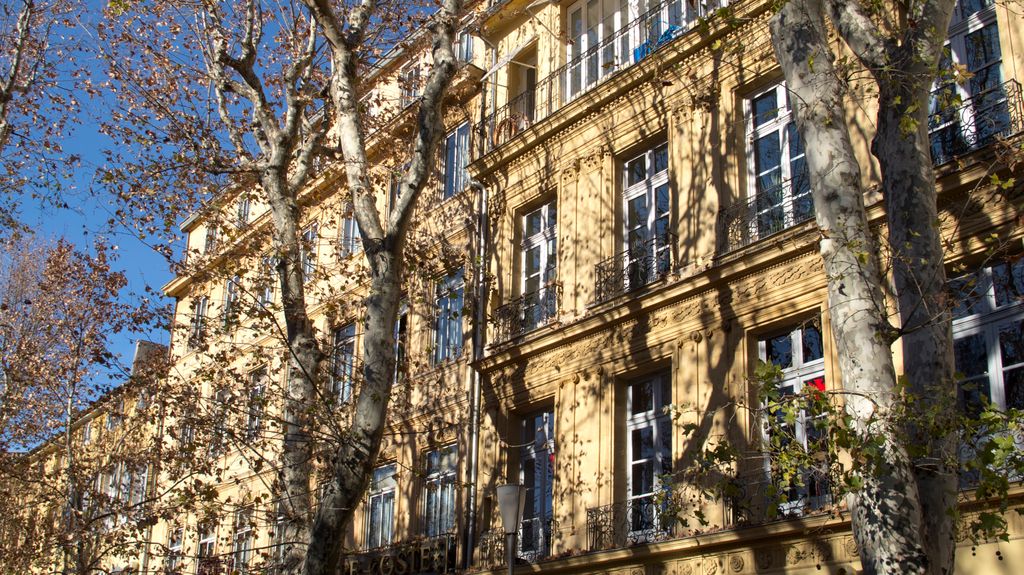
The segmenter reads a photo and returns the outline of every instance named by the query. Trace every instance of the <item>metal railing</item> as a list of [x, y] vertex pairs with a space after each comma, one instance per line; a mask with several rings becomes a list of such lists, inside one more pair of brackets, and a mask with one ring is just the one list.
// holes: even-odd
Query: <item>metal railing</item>
[[354, 553], [347, 554], [342, 558], [339, 573], [373, 573], [384, 572], [381, 567], [388, 566], [394, 569], [395, 565], [403, 563], [407, 573], [432, 573], [437, 574], [454, 573], [458, 567], [456, 559], [456, 534], [449, 533], [427, 538], [420, 538]]
[[799, 482], [795, 479], [788, 484], [777, 477], [771, 477], [767, 469], [742, 475], [730, 481], [725, 489], [726, 507], [731, 516], [726, 523], [732, 527], [757, 524], [780, 519], [799, 517], [822, 509], [832, 503], [832, 497], [830, 483], [827, 475], [814, 470], [809, 470], [801, 475]]
[[665, 233], [646, 240], [636, 242], [629, 248], [597, 264], [596, 269], [595, 303], [600, 303], [650, 284], [664, 277], [672, 271], [675, 261], [673, 254], [676, 236], [671, 233]]
[[675, 537], [676, 517], [667, 511], [666, 506], [655, 500], [653, 495], [587, 509], [587, 528], [588, 550], [593, 551], [618, 548], [670, 539]]
[[[551, 537], [553, 521], [550, 517], [523, 519], [517, 539], [518, 547], [516, 555], [517, 561], [528, 563], [535, 563], [549, 557], [551, 552]], [[502, 529], [495, 529], [482, 534], [478, 546], [478, 552], [476, 566], [481, 568], [494, 569], [507, 565], [506, 546], [507, 537]]]
[[547, 324], [556, 317], [559, 303], [561, 286], [555, 282], [536, 291], [525, 294], [508, 302], [497, 309], [491, 319], [494, 329], [493, 344], [500, 344]]
[[684, 0], [668, 0], [616, 29], [612, 16], [586, 30], [583, 39], [597, 34], [598, 28], [606, 30], [614, 29], [581, 53], [574, 56], [567, 63], [539, 81], [532, 90], [512, 96], [511, 100], [486, 118], [474, 130], [474, 134], [483, 140], [483, 145], [473, 147], [484, 155], [513, 139], [520, 133], [622, 70], [631, 67], [694, 27], [702, 19], [712, 15], [728, 2], [724, 0], [691, 3]]
[[720, 247], [720, 253], [730, 252], [814, 218], [813, 201], [805, 179], [799, 180], [787, 180], [757, 194], [746, 200], [720, 210], [718, 216]]
[[[940, 109], [931, 114], [928, 121], [933, 163], [939, 165], [949, 162], [956, 157], [979, 149], [992, 143], [999, 137], [1006, 137], [1024, 131], [1024, 100], [1020, 84], [1013, 79], [963, 101], [958, 106], [945, 106], [939, 103]], [[946, 88], [941, 88], [933, 97], [941, 97]]]

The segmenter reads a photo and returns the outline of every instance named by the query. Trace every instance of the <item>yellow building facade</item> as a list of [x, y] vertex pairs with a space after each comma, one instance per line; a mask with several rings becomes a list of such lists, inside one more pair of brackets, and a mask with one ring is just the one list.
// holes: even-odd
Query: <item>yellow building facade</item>
[[[753, 373], [761, 362], [779, 367], [784, 392], [841, 390], [813, 211], [790, 99], [772, 50], [767, 24], [772, 3], [758, 0], [602, 0], [554, 1], [507, 0], [474, 5], [460, 30], [458, 51], [463, 64], [455, 79], [434, 186], [423, 193], [409, 252], [415, 270], [395, 331], [400, 353], [389, 431], [371, 486], [347, 538], [339, 574], [501, 572], [506, 560], [494, 488], [508, 482], [526, 485], [526, 507], [516, 546], [517, 572], [704, 575], [731, 573], [859, 573], [860, 565], [847, 514], [824, 476], [808, 471], [798, 485], [780, 485], [757, 447], [764, 436]], [[272, 572], [278, 545], [273, 473], [257, 461], [276, 456], [272, 398], [284, 385], [286, 352], [274, 332], [275, 302], [266, 207], [239, 188], [186, 221], [186, 270], [164, 288], [176, 301], [172, 376], [193, 382], [207, 421], [235, 422], [188, 435], [188, 412], [169, 415], [177, 436], [206, 443], [219, 515], [192, 510], [156, 523], [137, 571], [180, 573]], [[1020, 186], [988, 186], [999, 147], [1024, 130], [1024, 103], [1017, 78], [1024, 67], [1024, 25], [1011, 6], [984, 0], [960, 0], [950, 30], [949, 61], [972, 73], [970, 80], [940, 88], [957, 92], [955, 109], [936, 110], [930, 125], [950, 277], [971, 277], [969, 303], [953, 310], [958, 369], [999, 407], [1024, 407], [1024, 362], [1011, 345], [1024, 329], [1024, 263], [1021, 259]], [[336, 167], [324, 166], [306, 195], [305, 253], [312, 318], [330, 356], [324, 403], [342, 428], [351, 396], [358, 390], [363, 269], [350, 208]], [[374, 133], [370, 147], [385, 208], [391, 172], [403, 166], [385, 140], [410, 128], [425, 64], [414, 46], [386, 57], [365, 97]], [[1011, 512], [1008, 542], [959, 547], [957, 573], [1014, 573], [1024, 565], [1024, 523]], [[877, 167], [869, 153], [874, 114], [872, 94], [854, 81], [848, 115], [869, 192], [869, 216], [881, 222]], [[727, 442], [743, 454], [728, 479], [737, 489], [713, 498], [697, 492], [717, 481], [688, 471], [704, 450]], [[792, 432], [804, 441], [813, 433], [814, 415], [801, 412]], [[997, 237], [1006, 248], [990, 259], [985, 237]]]

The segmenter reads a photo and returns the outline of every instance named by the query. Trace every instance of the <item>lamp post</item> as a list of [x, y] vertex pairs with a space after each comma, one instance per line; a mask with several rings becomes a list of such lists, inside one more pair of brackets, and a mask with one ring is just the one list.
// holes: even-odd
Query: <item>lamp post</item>
[[525, 503], [525, 487], [519, 484], [508, 484], [497, 486], [497, 496], [503, 529], [506, 535], [506, 539], [508, 566], [508, 574], [513, 575], [516, 543], [516, 538], [519, 526], [522, 521]]

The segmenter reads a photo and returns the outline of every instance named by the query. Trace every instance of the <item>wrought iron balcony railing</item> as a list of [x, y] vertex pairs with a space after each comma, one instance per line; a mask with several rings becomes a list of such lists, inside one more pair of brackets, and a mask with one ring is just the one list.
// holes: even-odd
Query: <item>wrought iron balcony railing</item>
[[1024, 131], [1024, 100], [1020, 84], [1013, 79], [954, 105], [942, 101], [944, 97], [952, 97], [949, 87], [940, 88], [933, 95], [932, 112], [928, 119], [933, 163], [939, 165], [949, 162], [956, 157], [982, 148], [992, 143], [999, 137], [1007, 137]]
[[675, 537], [675, 527], [677, 522], [675, 516], [667, 512], [667, 507], [654, 499], [653, 495], [615, 503], [587, 510], [587, 527], [588, 547], [590, 551], [619, 548], [671, 539]]
[[547, 324], [555, 318], [557, 314], [561, 286], [555, 282], [536, 291], [525, 294], [510, 301], [496, 310], [491, 320], [494, 327], [493, 343], [500, 344]]
[[600, 303], [650, 284], [664, 277], [672, 271], [676, 262], [673, 254], [676, 236], [671, 233], [665, 233], [646, 240], [636, 242], [629, 248], [597, 264], [596, 270], [595, 302]]
[[779, 519], [803, 516], [832, 504], [832, 494], [828, 476], [812, 469], [802, 474], [800, 478], [787, 483], [776, 477], [771, 477], [766, 470], [739, 476], [730, 482], [726, 489], [727, 509], [731, 515], [731, 520], [727, 522], [732, 526], [755, 524]]
[[[600, 23], [594, 22], [574, 43], [587, 48], [570, 58], [568, 62], [538, 82], [532, 90], [515, 96], [506, 104], [487, 117], [473, 132], [483, 140], [482, 145], [473, 148], [484, 154], [498, 148], [535, 123], [540, 121], [618, 72], [634, 65], [694, 27], [701, 19], [709, 17], [728, 2], [724, 0], [691, 3], [683, 0], [667, 0], [616, 29], [613, 15]], [[598, 29], [614, 31], [604, 33], [602, 38], [598, 39]]]
[[455, 572], [458, 567], [456, 559], [456, 534], [448, 533], [432, 537], [416, 539], [345, 555], [342, 559], [340, 573], [372, 573], [399, 572], [395, 567], [400, 564], [404, 565], [405, 573], [428, 573], [440, 575]]
[[765, 190], [746, 200], [720, 210], [718, 216], [720, 246], [720, 253], [730, 252], [809, 220], [814, 216], [813, 201], [810, 194], [809, 184], [805, 177], [781, 182]]
[[[517, 561], [528, 563], [535, 563], [550, 556], [551, 548], [552, 518], [537, 517], [523, 520], [517, 537], [518, 547], [516, 554]], [[494, 569], [507, 565], [506, 536], [502, 529], [494, 529], [481, 535], [478, 547], [477, 567]]]

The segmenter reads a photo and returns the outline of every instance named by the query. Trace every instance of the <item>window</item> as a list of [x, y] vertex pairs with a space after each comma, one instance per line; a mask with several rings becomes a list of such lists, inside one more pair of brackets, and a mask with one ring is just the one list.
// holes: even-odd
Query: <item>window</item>
[[91, 421], [85, 423], [82, 428], [82, 444], [90, 444], [92, 437], [92, 425]]
[[474, 49], [474, 37], [469, 33], [468, 29], [464, 28], [457, 33], [453, 49], [455, 53], [456, 60], [460, 62], [472, 62]]
[[998, 409], [1024, 409], [1024, 259], [1019, 258], [1011, 262], [1003, 262], [959, 278], [950, 282], [954, 302], [953, 317], [954, 354], [956, 370], [961, 376], [959, 393], [961, 404], [968, 413], [977, 415], [986, 401]]
[[176, 575], [180, 572], [180, 568], [182, 561], [182, 555], [184, 535], [184, 529], [180, 527], [175, 527], [170, 530], [168, 537], [167, 552], [165, 559], [165, 567], [164, 571], [169, 575]]
[[287, 520], [288, 516], [287, 501], [285, 498], [279, 498], [276, 502], [272, 519], [273, 525], [272, 540], [273, 550], [271, 555], [274, 567], [269, 573], [278, 573], [283, 571], [282, 567], [284, 563], [287, 547], [287, 531], [288, 525]]
[[420, 99], [421, 77], [420, 67], [418, 62], [410, 62], [402, 67], [399, 73], [400, 101], [402, 109], [409, 106]]
[[193, 301], [192, 315], [189, 332], [188, 345], [189, 349], [194, 349], [200, 346], [205, 340], [206, 319], [209, 302], [208, 296], [201, 296]]
[[641, 287], [668, 273], [671, 265], [670, 214], [670, 196], [668, 176], [668, 155], [667, 144], [663, 144], [625, 163], [623, 209], [625, 230], [623, 236], [624, 259], [623, 264], [625, 286], [627, 290]]
[[120, 426], [123, 418], [124, 408], [123, 399], [119, 399], [112, 405], [112, 409], [108, 413], [106, 419], [106, 430], [113, 430]]
[[672, 472], [672, 423], [664, 408], [671, 403], [671, 378], [667, 372], [633, 381], [628, 385], [626, 397], [627, 469], [627, 493], [628, 499], [627, 518], [629, 522], [630, 538], [637, 541], [643, 541], [661, 531], [656, 500], [658, 492], [667, 492], [670, 488], [664, 478]]
[[196, 552], [197, 565], [196, 570], [196, 575], [210, 575], [219, 572], [219, 565], [216, 556], [216, 533], [215, 528], [207, 526], [208, 527], [200, 527], [199, 539]]
[[226, 389], [220, 389], [215, 392], [213, 400], [212, 410], [214, 411], [214, 419], [208, 451], [211, 456], [215, 456], [222, 452], [226, 444], [227, 422], [230, 400], [230, 392]]
[[369, 499], [367, 507], [367, 547], [371, 549], [388, 545], [392, 543], [394, 517], [396, 482], [395, 478], [396, 470], [395, 464], [378, 467], [374, 470], [369, 492]]
[[556, 201], [552, 200], [523, 216], [522, 227], [523, 239], [521, 292], [522, 296], [524, 330], [530, 330], [542, 325], [555, 316], [557, 309], [557, 290], [555, 286], [557, 263], [557, 239], [556, 224], [557, 220]]
[[218, 228], [213, 224], [211, 223], [207, 225], [205, 236], [203, 251], [204, 254], [211, 254], [216, 250], [218, 241]]
[[233, 571], [243, 575], [248, 572], [248, 568], [253, 552], [254, 537], [252, 519], [252, 508], [245, 508], [238, 510], [235, 514], [235, 529], [232, 546]]
[[266, 399], [266, 390], [268, 378], [267, 367], [262, 367], [249, 374], [250, 381], [249, 400], [246, 428], [246, 439], [251, 440], [257, 438], [262, 430], [264, 410]]
[[[782, 379], [777, 382], [778, 402], [793, 401], [807, 388], [825, 391], [823, 341], [819, 323], [815, 320], [759, 340], [759, 356], [761, 361], [778, 367], [782, 373]], [[786, 484], [778, 485], [780, 494], [787, 500], [779, 504], [779, 511], [783, 514], [797, 513], [806, 508], [819, 509], [830, 501], [827, 469], [807, 469], [798, 478], [792, 479]], [[815, 429], [814, 422], [816, 415], [804, 409], [799, 410], [795, 420], [791, 423], [785, 421], [780, 409], [768, 407], [769, 415], [776, 418], [775, 431], [779, 438], [778, 445], [783, 448], [788, 447], [793, 440], [806, 452], [819, 452], [818, 443], [823, 439], [821, 432]], [[774, 477], [773, 482], [781, 482], [780, 478]], [[771, 461], [766, 461], [770, 472]]]
[[400, 304], [394, 330], [395, 352], [395, 368], [394, 383], [397, 384], [404, 381], [408, 343], [408, 319], [409, 309], [408, 302], [403, 300]]
[[354, 322], [334, 330], [331, 360], [331, 381], [333, 397], [341, 404], [349, 401], [353, 391], [355, 376], [355, 350], [356, 328]]
[[259, 291], [259, 301], [260, 305], [265, 307], [273, 304], [275, 282], [277, 278], [277, 268], [279, 261], [276, 257], [269, 255], [265, 255], [260, 257], [260, 279], [261, 283]]
[[312, 279], [316, 269], [317, 246], [318, 236], [318, 225], [314, 223], [305, 228], [302, 233], [300, 255], [301, 267], [304, 279], [307, 282]]
[[446, 136], [444, 147], [444, 176], [443, 199], [447, 199], [457, 194], [463, 190], [467, 182], [468, 176], [466, 172], [466, 166], [468, 162], [469, 148], [469, 122], [462, 124]]
[[425, 536], [432, 537], [449, 533], [454, 526], [455, 487], [457, 458], [457, 446], [454, 444], [426, 453], [425, 484]]
[[957, 4], [948, 32], [949, 38], [945, 53], [940, 63], [940, 69], [952, 70], [954, 66], [963, 66], [970, 77], [962, 83], [954, 83], [950, 77], [933, 90], [930, 105], [929, 128], [933, 161], [937, 164], [945, 163], [956, 155], [965, 153], [990, 143], [995, 135], [1005, 134], [1010, 127], [1010, 117], [1001, 69], [1001, 50], [993, 0], [962, 0]]
[[354, 214], [354, 210], [350, 207], [343, 219], [340, 237], [339, 238], [339, 257], [345, 258], [362, 250], [362, 243], [358, 223]]
[[226, 284], [224, 293], [223, 316], [222, 320], [225, 327], [228, 327], [236, 323], [238, 319], [240, 301], [240, 276], [234, 275]]
[[245, 227], [250, 222], [251, 198], [247, 195], [243, 195], [239, 200], [236, 213], [236, 223], [239, 228]]
[[520, 482], [525, 488], [525, 502], [523, 520], [520, 530], [518, 556], [534, 560], [547, 556], [550, 549], [551, 527], [553, 506], [554, 444], [554, 416], [550, 411], [543, 411], [526, 416], [522, 423], [522, 431], [520, 457]]
[[783, 84], [778, 84], [747, 101], [748, 186], [750, 216], [746, 231], [752, 240], [769, 236], [813, 217], [813, 205], [803, 146], [799, 136], [788, 91]]
[[464, 303], [464, 294], [463, 273], [461, 269], [448, 276], [438, 284], [436, 291], [436, 305], [435, 336], [433, 358], [435, 364], [454, 359], [460, 355], [462, 350], [462, 310]]

